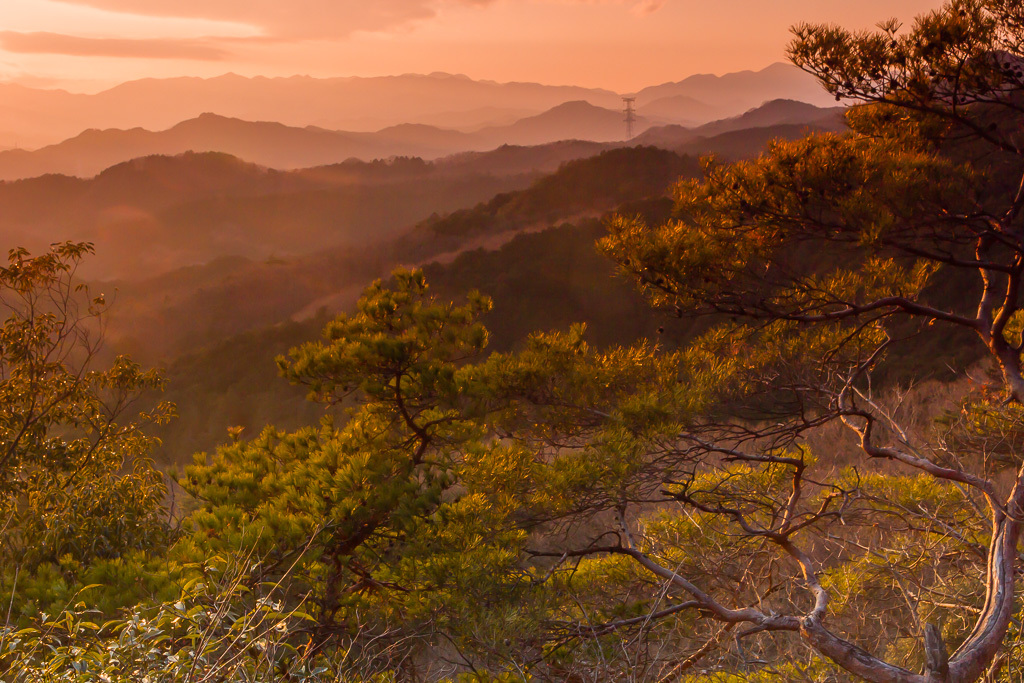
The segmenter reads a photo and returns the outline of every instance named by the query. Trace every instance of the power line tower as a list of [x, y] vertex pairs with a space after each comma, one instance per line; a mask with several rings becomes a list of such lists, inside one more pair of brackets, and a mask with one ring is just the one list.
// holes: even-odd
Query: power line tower
[[625, 113], [625, 121], [627, 129], [627, 140], [634, 138], [634, 127], [637, 120], [636, 112], [634, 106], [636, 97], [623, 97], [622, 99], [625, 106], [624, 115]]

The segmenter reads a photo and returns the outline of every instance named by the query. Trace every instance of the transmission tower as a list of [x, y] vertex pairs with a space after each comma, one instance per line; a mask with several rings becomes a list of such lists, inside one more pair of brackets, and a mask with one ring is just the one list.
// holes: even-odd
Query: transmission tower
[[637, 120], [636, 113], [634, 106], [636, 97], [623, 97], [622, 99], [625, 106], [624, 115], [625, 113], [625, 121], [627, 129], [627, 140], [634, 138], [634, 126]]

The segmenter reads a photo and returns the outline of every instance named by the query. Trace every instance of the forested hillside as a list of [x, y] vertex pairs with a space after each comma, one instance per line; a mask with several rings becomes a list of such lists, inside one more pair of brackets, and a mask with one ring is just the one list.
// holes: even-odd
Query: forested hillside
[[[514, 349], [535, 329], [567, 329], [573, 323], [586, 321], [599, 344], [631, 343], [665, 326], [594, 246], [606, 229], [607, 215], [593, 215], [600, 210], [666, 218], [672, 203], [664, 194], [680, 173], [695, 174], [696, 160], [652, 148], [612, 150], [591, 159], [571, 162], [522, 191], [497, 197], [472, 209], [426, 220], [386, 249], [351, 252], [344, 251], [288, 262], [255, 264], [240, 262], [216, 263], [159, 278], [121, 297], [110, 317], [108, 343], [137, 357], [185, 357], [169, 366], [166, 398], [180, 405], [195, 405], [160, 432], [164, 442], [159, 458], [171, 462], [186, 462], [192, 452], [209, 449], [224, 441], [227, 426], [243, 425], [251, 432], [268, 423], [290, 425], [309, 417], [302, 394], [278, 379], [272, 359], [303, 338], [314, 338], [323, 324], [325, 314], [352, 307], [367, 280], [388, 274], [396, 265], [422, 263], [438, 291], [456, 300], [475, 287], [506, 307], [484, 318], [492, 332], [492, 348]], [[574, 192], [562, 194], [555, 189], [568, 183]]]
[[[312, 315], [323, 306], [336, 313], [353, 304], [367, 281], [387, 275], [396, 265], [425, 263], [476, 247], [497, 248], [520, 232], [541, 229], [583, 217], [596, 218], [628, 201], [663, 196], [678, 176], [697, 174], [697, 160], [654, 148], [622, 148], [563, 164], [558, 170], [535, 180], [524, 189], [500, 194], [471, 208], [407, 223], [404, 230], [394, 230], [391, 240], [380, 237], [368, 246], [348, 245], [291, 258], [285, 256], [256, 260], [227, 258], [145, 279], [107, 282], [97, 286], [108, 292], [117, 290], [117, 305], [111, 315], [107, 336], [111, 345], [154, 363], [247, 330]], [[406, 191], [402, 180], [378, 186], [383, 197]], [[356, 186], [362, 206], [366, 205], [365, 186]], [[273, 218], [253, 211], [270, 225]], [[301, 173], [322, 174], [326, 168]]]
[[498, 192], [523, 188], [532, 179], [529, 173], [510, 175], [461, 173], [455, 168], [440, 171], [419, 160], [397, 160], [387, 163], [351, 163], [310, 171], [279, 172], [256, 166], [217, 152], [166, 157], [145, 157], [114, 166], [92, 179], [51, 176], [0, 184], [0, 232], [7, 241], [37, 250], [46, 246], [55, 234], [93, 242], [99, 251], [85, 273], [107, 278], [134, 277], [163, 272], [229, 255], [255, 259], [302, 254], [328, 247], [367, 245], [387, 239], [406, 226], [439, 211], [450, 211]]

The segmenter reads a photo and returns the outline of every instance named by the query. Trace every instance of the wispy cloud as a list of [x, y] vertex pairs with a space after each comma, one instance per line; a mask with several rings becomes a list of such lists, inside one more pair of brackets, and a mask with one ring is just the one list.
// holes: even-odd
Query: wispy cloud
[[[84, 5], [128, 14], [227, 21], [248, 24], [261, 29], [265, 34], [290, 38], [338, 39], [359, 31], [379, 31], [404, 25], [417, 20], [435, 16], [439, 0], [64, 0], [72, 4]], [[443, 0], [473, 5], [485, 4], [487, 0]]]
[[645, 15], [650, 14], [659, 10], [666, 4], [667, 0], [641, 0], [633, 6], [633, 11], [641, 15]]
[[[360, 31], [385, 31], [405, 26], [413, 22], [433, 18], [441, 8], [456, 6], [483, 7], [495, 4], [496, 0], [62, 0], [67, 3], [135, 15], [213, 20], [247, 24], [257, 28], [265, 35], [293, 39], [339, 39]], [[661, 8], [668, 0], [540, 0], [544, 2], [596, 3], [628, 5], [638, 14], [648, 14]]]
[[151, 39], [91, 38], [44, 32], [26, 32], [0, 31], [0, 48], [11, 53], [34, 54], [53, 54], [94, 57], [121, 57], [163, 59], [184, 59], [208, 61], [219, 61], [227, 59], [230, 55], [227, 51], [204, 40], [176, 39]]
[[[627, 7], [634, 14], [640, 16], [646, 16], [659, 10], [667, 4], [670, 0], [536, 0], [534, 1], [549, 4], [576, 5], [617, 5]], [[488, 2], [491, 0], [482, 0], [482, 2]]]

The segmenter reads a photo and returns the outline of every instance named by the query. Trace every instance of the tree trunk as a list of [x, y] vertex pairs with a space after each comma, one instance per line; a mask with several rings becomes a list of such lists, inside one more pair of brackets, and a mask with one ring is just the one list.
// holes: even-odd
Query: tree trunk
[[940, 630], [933, 622], [925, 625], [924, 637], [925, 657], [926, 662], [925, 669], [926, 680], [930, 683], [950, 683], [948, 654]]

